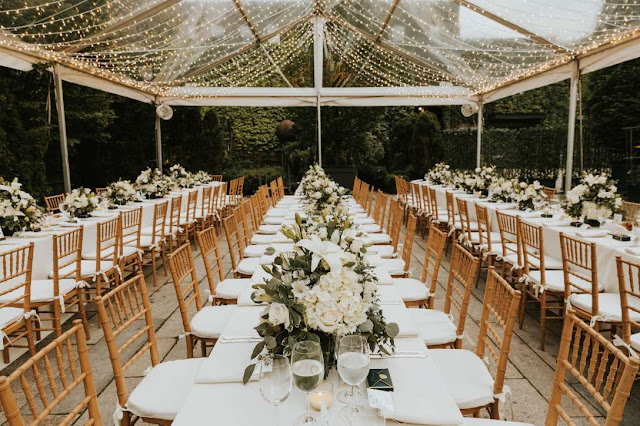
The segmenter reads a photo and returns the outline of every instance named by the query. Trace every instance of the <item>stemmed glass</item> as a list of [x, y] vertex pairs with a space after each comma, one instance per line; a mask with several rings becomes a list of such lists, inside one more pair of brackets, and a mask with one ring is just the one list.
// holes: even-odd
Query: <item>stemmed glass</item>
[[58, 207], [63, 217], [67, 218], [70, 216], [68, 212], [68, 206], [66, 202], [61, 202]]
[[292, 385], [291, 366], [287, 357], [280, 355], [272, 355], [267, 357], [263, 360], [259, 383], [260, 385], [260, 391], [264, 399], [275, 407], [276, 413], [276, 424], [279, 424], [278, 413], [278, 405], [285, 401], [288, 397], [291, 391]]
[[368, 347], [366, 339], [362, 336], [358, 335], [343, 336], [340, 340], [338, 350], [338, 373], [344, 382], [350, 385], [349, 406], [344, 408], [340, 412], [340, 416], [345, 419], [360, 416], [364, 411], [364, 407], [355, 404], [354, 399], [355, 387], [363, 382], [366, 378], [369, 372], [370, 357], [367, 351]]
[[319, 343], [312, 341], [302, 341], [295, 344], [292, 351], [291, 362], [291, 367], [294, 385], [306, 394], [307, 409], [305, 413], [297, 419], [297, 423], [303, 425], [316, 423], [316, 419], [310, 411], [309, 393], [318, 387], [322, 380], [324, 375], [324, 363], [322, 349]]

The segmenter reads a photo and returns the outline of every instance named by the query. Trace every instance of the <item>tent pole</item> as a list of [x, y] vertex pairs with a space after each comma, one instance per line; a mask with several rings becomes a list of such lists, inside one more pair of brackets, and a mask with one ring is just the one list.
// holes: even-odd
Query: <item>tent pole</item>
[[55, 96], [58, 119], [58, 124], [60, 136], [60, 144], [62, 163], [62, 168], [64, 185], [64, 189], [67, 193], [71, 191], [70, 170], [69, 166], [68, 147], [66, 128], [66, 124], [64, 107], [63, 90], [59, 64], [56, 63], [53, 68], [54, 80]]
[[576, 59], [573, 64], [573, 68], [570, 83], [569, 117], [568, 122], [567, 156], [566, 160], [565, 193], [569, 191], [572, 185], [573, 165], [573, 159], [575, 135], [576, 113], [578, 87], [580, 76], [579, 63]]
[[159, 116], [155, 113], [155, 133], [156, 155], [156, 159], [158, 169], [162, 174], [163, 170], [162, 146], [161, 131], [161, 120]]
[[320, 97], [318, 94], [317, 99], [317, 128], [318, 150], [318, 163], [321, 168], [322, 166], [322, 141], [321, 118], [321, 110]]
[[481, 167], [482, 149], [482, 144], [483, 122], [483, 103], [479, 101], [478, 106], [478, 113], [477, 136], [477, 150], [476, 167]]
[[323, 62], [324, 26], [325, 20], [319, 16], [316, 16], [314, 23], [314, 85], [316, 92], [317, 120], [318, 158], [318, 163], [321, 168], [322, 166], [321, 116], [321, 109], [320, 94], [323, 84]]

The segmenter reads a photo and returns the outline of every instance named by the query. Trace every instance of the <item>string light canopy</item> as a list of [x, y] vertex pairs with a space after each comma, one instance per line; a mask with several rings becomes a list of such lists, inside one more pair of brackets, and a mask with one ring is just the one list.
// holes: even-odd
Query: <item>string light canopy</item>
[[[383, 0], [0, 0], [0, 65], [27, 70], [36, 62], [56, 62], [62, 79], [145, 101], [178, 105], [329, 105], [456, 104], [481, 101], [486, 102], [571, 77], [576, 61], [580, 72], [588, 72], [640, 56], [640, 0]], [[321, 73], [314, 69], [314, 61], [323, 65]]]

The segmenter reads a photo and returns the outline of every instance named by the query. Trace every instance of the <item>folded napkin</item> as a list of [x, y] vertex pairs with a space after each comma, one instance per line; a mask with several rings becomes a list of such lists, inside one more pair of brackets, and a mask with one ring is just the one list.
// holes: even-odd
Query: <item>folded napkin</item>
[[260, 265], [272, 265], [275, 259], [278, 255], [276, 254], [272, 254], [274, 255], [262, 255], [260, 258]]
[[[233, 343], [223, 343], [221, 342], [215, 345], [211, 353], [202, 363], [195, 377], [195, 383], [202, 384], [225, 383], [242, 383], [244, 371], [251, 361], [251, 355], [256, 343], [251, 342]], [[260, 373], [260, 364], [255, 369], [253, 374], [249, 380], [258, 380]]]
[[267, 217], [282, 217], [286, 216], [289, 212], [290, 210], [287, 208], [273, 208], [269, 210], [268, 210], [266, 214]]
[[257, 342], [261, 340], [260, 336], [258, 334], [254, 329], [259, 323], [264, 310], [262, 307], [238, 307], [234, 311], [223, 331], [220, 337], [220, 341], [225, 342]]
[[381, 353], [372, 354], [371, 357], [376, 358], [386, 358], [390, 357], [397, 358], [423, 358], [428, 356], [428, 350], [424, 342], [421, 338], [394, 338], [395, 350], [392, 351], [391, 348], [387, 348], [391, 354], [391, 357]]
[[563, 227], [570, 226], [571, 222], [570, 220], [557, 220], [551, 219], [548, 221], [541, 222], [545, 225], [549, 227]]
[[76, 228], [82, 226], [82, 224], [81, 223], [71, 222], [60, 222], [59, 224], [58, 222], [58, 226], [73, 228]]
[[272, 276], [268, 273], [261, 267], [260, 267], [255, 270], [255, 271], [253, 275], [251, 276], [250, 281], [251, 284], [261, 284], [265, 282], [265, 279], [269, 280]]
[[500, 201], [496, 203], [496, 209], [501, 210], [508, 210], [516, 208], [516, 204], [514, 203], [510, 203], [500, 202]]
[[540, 216], [540, 212], [534, 211], [521, 211], [517, 214], [522, 218], [533, 218], [538, 217]]
[[609, 231], [603, 230], [579, 230], [581, 231], [575, 233], [576, 236], [583, 238], [601, 238], [605, 237], [609, 235]]
[[52, 235], [55, 232], [49, 231], [41, 231], [37, 232], [33, 231], [22, 231], [14, 234], [13, 237], [18, 238], [44, 238]]
[[252, 293], [256, 290], [250, 287], [240, 294], [237, 300], [237, 306], [245, 306], [254, 307], [264, 305], [262, 304], [258, 304], [254, 302], [251, 298]]
[[399, 329], [399, 333], [397, 337], [418, 337], [419, 332], [406, 307], [402, 305], [382, 305], [383, 314], [387, 323], [394, 322], [398, 324]]
[[375, 267], [373, 270], [373, 275], [377, 276], [378, 282], [377, 284], [382, 286], [387, 285], [391, 285], [393, 284], [393, 280], [388, 272], [385, 268], [379, 267]]
[[640, 256], [640, 247], [628, 247], [623, 250], [627, 253], [636, 256]]
[[382, 260], [380, 256], [376, 254], [366, 254], [363, 259], [367, 262], [373, 267], [379, 266], [382, 262]]
[[272, 244], [273, 243], [290, 243], [293, 241], [284, 235], [279, 231], [273, 236]]

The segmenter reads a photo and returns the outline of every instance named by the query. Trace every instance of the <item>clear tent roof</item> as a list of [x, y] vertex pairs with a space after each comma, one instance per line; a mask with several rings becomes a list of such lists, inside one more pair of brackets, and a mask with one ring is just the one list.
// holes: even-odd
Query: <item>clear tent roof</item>
[[186, 98], [200, 96], [202, 88], [314, 87], [314, 22], [316, 17], [323, 18], [323, 87], [330, 88], [422, 88], [438, 97], [479, 95], [566, 63], [583, 54], [636, 36], [640, 26], [640, 2], [632, 0], [370, 0], [0, 0], [0, 47], [45, 61], [50, 60], [102, 79], [160, 97], [172, 95]]

